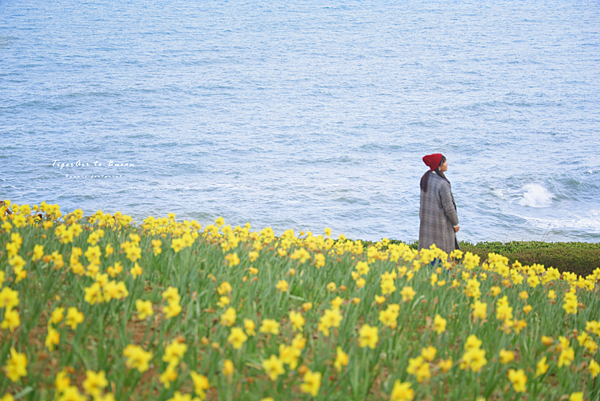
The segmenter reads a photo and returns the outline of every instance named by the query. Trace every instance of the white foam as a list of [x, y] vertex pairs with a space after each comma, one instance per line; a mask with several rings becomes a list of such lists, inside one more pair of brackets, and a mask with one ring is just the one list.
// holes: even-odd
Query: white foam
[[531, 224], [536, 227], [544, 229], [575, 229], [589, 231], [593, 233], [600, 233], [600, 210], [590, 210], [589, 213], [583, 216], [579, 215], [572, 215], [566, 218], [540, 218], [528, 216], [518, 216], [527, 220]]
[[505, 194], [503, 190], [504, 189], [494, 189], [492, 192], [495, 196], [501, 199], [506, 199]]
[[545, 188], [539, 184], [528, 184], [523, 187], [524, 195], [523, 193], [523, 198], [518, 201], [518, 203], [524, 206], [537, 207], [535, 208], [551, 206], [552, 199], [553, 195]]

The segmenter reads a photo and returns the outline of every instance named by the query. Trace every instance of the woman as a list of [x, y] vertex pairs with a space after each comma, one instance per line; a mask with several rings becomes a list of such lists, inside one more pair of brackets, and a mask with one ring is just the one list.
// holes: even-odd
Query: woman
[[419, 249], [428, 248], [433, 244], [447, 253], [459, 248], [455, 233], [460, 229], [455, 202], [451, 190], [451, 186], [444, 174], [448, 167], [447, 159], [441, 154], [438, 153], [424, 156], [423, 161], [431, 169], [422, 176], [420, 184], [421, 189], [420, 198], [420, 218]]

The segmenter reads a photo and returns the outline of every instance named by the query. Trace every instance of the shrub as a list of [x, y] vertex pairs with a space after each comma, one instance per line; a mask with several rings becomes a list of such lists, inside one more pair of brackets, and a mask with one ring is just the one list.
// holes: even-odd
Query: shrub
[[511, 263], [518, 260], [522, 265], [543, 264], [546, 268], [554, 267], [560, 270], [561, 272], [566, 271], [575, 273], [582, 276], [586, 276], [592, 273], [594, 269], [600, 266], [600, 244], [587, 243], [581, 242], [563, 242], [551, 243], [536, 241], [524, 242], [516, 241], [506, 243], [498, 242], [484, 242], [473, 244], [466, 242], [460, 242], [461, 249], [479, 255], [484, 261], [488, 254], [492, 252], [508, 257]]
[[[572, 242], [555, 242], [555, 243], [536, 241], [486, 242], [474, 243], [460, 241], [460, 248], [465, 252], [470, 252], [481, 257], [482, 262], [487, 259], [489, 253], [496, 253], [508, 257], [511, 264], [517, 260], [523, 265], [541, 264], [547, 268], [553, 267], [562, 272], [572, 272], [585, 277], [593, 272], [593, 270], [600, 266], [600, 243]], [[406, 245], [414, 249], [418, 249], [418, 241]], [[376, 243], [369, 241], [362, 241], [365, 247]], [[390, 244], [403, 243], [399, 240], [389, 240]]]

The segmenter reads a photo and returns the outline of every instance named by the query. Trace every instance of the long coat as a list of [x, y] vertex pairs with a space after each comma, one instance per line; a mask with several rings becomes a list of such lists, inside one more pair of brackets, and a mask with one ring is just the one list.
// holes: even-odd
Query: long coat
[[450, 183], [438, 175], [433, 171], [429, 177], [427, 192], [421, 191], [420, 198], [420, 217], [419, 250], [423, 248], [428, 248], [433, 244], [447, 253], [459, 248], [454, 229], [454, 226], [459, 224], [456, 207], [451, 190]]

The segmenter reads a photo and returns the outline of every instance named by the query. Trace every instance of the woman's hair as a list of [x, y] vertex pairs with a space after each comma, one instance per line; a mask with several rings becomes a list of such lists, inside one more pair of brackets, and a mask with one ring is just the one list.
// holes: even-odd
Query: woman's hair
[[[431, 174], [433, 171], [429, 169], [422, 177], [420, 183], [421, 190], [424, 192], [427, 192], [428, 184], [429, 179]], [[448, 182], [449, 182], [443, 173], [439, 170], [439, 166], [434, 170], [439, 176], [440, 176]], [[442, 156], [440, 163], [441, 166], [446, 160], [445, 156]]]

